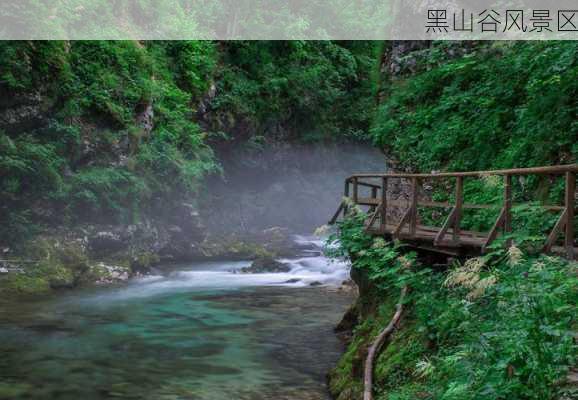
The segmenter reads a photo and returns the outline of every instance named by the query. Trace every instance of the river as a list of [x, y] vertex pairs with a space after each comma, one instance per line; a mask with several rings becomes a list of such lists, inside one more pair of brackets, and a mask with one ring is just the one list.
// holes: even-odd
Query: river
[[[330, 261], [319, 253], [320, 241], [298, 235], [295, 240], [315, 246], [309, 254], [286, 260], [292, 267], [289, 273], [245, 274], [237, 272], [251, 262], [210, 262], [163, 266], [155, 275], [133, 280], [121, 286], [73, 290], [53, 297], [3, 304], [0, 310], [0, 399], [114, 399], [269, 400], [324, 400], [328, 398], [324, 377], [344, 349], [332, 331], [353, 297], [335, 289], [348, 275], [348, 265]], [[313, 281], [324, 285], [311, 287]]]

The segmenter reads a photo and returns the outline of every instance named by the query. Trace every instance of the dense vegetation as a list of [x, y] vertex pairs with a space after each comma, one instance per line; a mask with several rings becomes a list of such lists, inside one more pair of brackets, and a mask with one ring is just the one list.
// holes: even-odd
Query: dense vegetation
[[[531, 42], [483, 43], [466, 47], [457, 43], [440, 42], [422, 50], [407, 54], [400, 62], [415, 65], [412, 72], [402, 72], [392, 79], [384, 79], [383, 99], [376, 112], [370, 135], [374, 142], [399, 162], [399, 168], [422, 172], [437, 171], [469, 171], [540, 166], [575, 163], [578, 155], [578, 79], [578, 44], [574, 42]], [[563, 196], [563, 177], [542, 176], [513, 180], [515, 203], [540, 202], [561, 204]], [[465, 202], [476, 204], [499, 204], [503, 197], [503, 183], [495, 178], [481, 180], [465, 179]], [[499, 213], [497, 208], [493, 210], [465, 210], [463, 227], [488, 232]], [[453, 183], [448, 180], [434, 187], [431, 193], [432, 198], [439, 201], [452, 201]], [[442, 225], [447, 213], [431, 213], [431, 209], [422, 211], [422, 216], [432, 225]], [[537, 209], [520, 207], [516, 211], [518, 224], [522, 229], [526, 224], [525, 215], [540, 213]], [[550, 229], [555, 221], [553, 215], [543, 214], [541, 219], [542, 233]]]
[[321, 140], [346, 134], [354, 136], [367, 129], [369, 120], [370, 76], [374, 67], [374, 43], [296, 42], [133, 42], [0, 42], [0, 176], [1, 219], [0, 242], [11, 243], [27, 238], [46, 227], [88, 222], [133, 223], [148, 215], [162, 216], [178, 201], [196, 202], [198, 185], [205, 174], [219, 171], [219, 162], [214, 155], [212, 144], [234, 138], [243, 145], [259, 145], [268, 140]]
[[[410, 290], [401, 328], [376, 362], [376, 399], [547, 399], [574, 398], [564, 383], [568, 370], [577, 362], [578, 350], [572, 335], [577, 323], [575, 263], [540, 254], [541, 245], [556, 217], [528, 204], [514, 207], [515, 236], [501, 237], [490, 254], [454, 264], [448, 269], [425, 262], [399, 245], [370, 237], [364, 233], [362, 213], [343, 222], [336, 238], [341, 244], [333, 254], [351, 260], [354, 272], [362, 286], [362, 294], [355, 308], [360, 318], [346, 353], [331, 375], [331, 391], [340, 399], [359, 398], [362, 388], [362, 367], [369, 344], [391, 319], [402, 286], [408, 285]], [[400, 73], [384, 81], [382, 101], [377, 110], [370, 134], [374, 142], [397, 160], [400, 168], [417, 171], [445, 170], [456, 171], [535, 166], [575, 162], [578, 154], [577, 104], [578, 45], [574, 42], [477, 44], [456, 56], [456, 43], [439, 43], [404, 56]], [[538, 201], [561, 202], [563, 180], [548, 178], [514, 179], [513, 193], [516, 202]], [[465, 201], [470, 203], [499, 204], [503, 198], [503, 182], [497, 177], [465, 180]], [[486, 232], [498, 216], [496, 210], [467, 210], [462, 221], [462, 227]], [[452, 200], [453, 182], [432, 183], [429, 194], [436, 200]], [[420, 216], [427, 224], [440, 225], [448, 214], [420, 208]], [[506, 239], [513, 240], [514, 246], [506, 250]], [[403, 69], [404, 62], [412, 66], [411, 73]]]
[[499, 245], [491, 254], [456, 264], [447, 271], [435, 271], [430, 265], [421, 265], [414, 255], [395, 245], [364, 234], [362, 214], [347, 220], [340, 226], [338, 256], [344, 256], [350, 259], [357, 274], [368, 280], [371, 291], [366, 291], [358, 301], [358, 310], [366, 309], [364, 318], [354, 331], [353, 339], [345, 355], [332, 373], [332, 391], [342, 399], [356, 398], [362, 389], [360, 372], [368, 344], [391, 319], [401, 286], [408, 285], [410, 290], [401, 327], [386, 350], [376, 359], [376, 399], [460, 399], [558, 399], [567, 390], [563, 383], [568, 370], [577, 361], [578, 351], [572, 335], [577, 323], [576, 292], [578, 282], [571, 263], [559, 258], [542, 255], [529, 256], [522, 247], [512, 247], [507, 251]]
[[[408, 170], [467, 170], [530, 166], [577, 162], [578, 148], [578, 44], [574, 42], [491, 43], [473, 46], [456, 56], [454, 44], [439, 43], [404, 56], [413, 69], [389, 76], [382, 53], [388, 48], [372, 42], [80, 42], [0, 42], [0, 244], [12, 247], [51, 227], [72, 227], [100, 223], [127, 225], [152, 217], [162, 218], [183, 202], [195, 204], [203, 177], [221, 170], [215, 150], [228, 146], [236, 151], [259, 148], [276, 141], [302, 142], [368, 138]], [[347, 352], [332, 375], [333, 392], [356, 394], [360, 389], [359, 370], [368, 343], [389, 319], [401, 285], [411, 286], [404, 326], [377, 362], [377, 395], [390, 399], [554, 399], [563, 390], [559, 383], [577, 356], [571, 333], [576, 327], [576, 278], [568, 261], [534, 253], [556, 218], [530, 207], [514, 208], [515, 246], [505, 252], [498, 241], [493, 254], [456, 265], [448, 271], [435, 271], [395, 245], [365, 236], [358, 219], [347, 220], [340, 228], [338, 256], [351, 258], [354, 270], [368, 278], [375, 292], [360, 299], [363, 315]], [[39, 250], [27, 254], [42, 260], [33, 271], [11, 274], [18, 288], [70, 286], [70, 282], [89, 278], [94, 263], [71, 245], [54, 254], [55, 243], [38, 240]], [[561, 180], [515, 180], [515, 200], [559, 201], [562, 194]], [[467, 180], [464, 193], [468, 203], [499, 203], [504, 189], [500, 180]], [[462, 226], [484, 231], [494, 222], [498, 210], [466, 211]], [[431, 188], [433, 200], [451, 200], [450, 185]], [[445, 215], [420, 214], [430, 224], [441, 224]], [[149, 253], [137, 265], [149, 264]], [[381, 80], [379, 94], [373, 87]]]
[[[443, 169], [462, 170], [543, 165], [576, 161], [578, 45], [573, 42], [524, 42], [469, 46], [461, 56], [455, 56], [457, 44], [438, 43], [403, 57], [415, 61], [413, 70], [392, 76], [380, 72], [382, 56], [390, 46], [372, 42], [190, 42], [79, 42], [0, 42], [0, 190], [1, 242], [19, 241], [47, 227], [92, 222], [130, 223], [149, 215], [163, 216], [171, 203], [196, 202], [198, 184], [206, 174], [220, 171], [213, 149], [225, 143], [241, 152], [245, 147], [262, 148], [269, 142], [279, 140], [316, 141], [339, 138], [370, 138], [405, 168], [423, 171]], [[562, 195], [561, 181], [536, 181], [516, 183], [520, 199], [558, 201]], [[466, 181], [466, 200], [487, 202], [500, 197], [500, 186]], [[492, 214], [465, 217], [470, 227], [486, 228]], [[442, 188], [433, 194], [439, 200], [448, 199], [447, 190]], [[375, 86], [380, 80], [380, 106], [376, 107]]]
[[578, 42], [511, 42], [478, 46], [464, 56], [447, 59], [448, 47], [456, 44], [440, 43], [422, 52], [419, 62], [420, 72], [395, 79], [385, 88], [386, 98], [379, 108], [371, 134], [376, 144], [385, 148], [405, 167], [421, 171], [446, 169], [456, 171], [535, 166], [575, 162], [578, 155], [578, 104], [576, 100], [578, 92]]

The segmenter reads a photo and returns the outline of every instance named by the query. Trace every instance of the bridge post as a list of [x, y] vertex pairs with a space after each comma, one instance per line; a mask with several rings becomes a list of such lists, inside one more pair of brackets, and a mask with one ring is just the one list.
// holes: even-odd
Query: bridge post
[[463, 201], [463, 177], [459, 175], [456, 179], [456, 190], [455, 194], [456, 198], [455, 203], [455, 214], [453, 228], [453, 241], [456, 242], [459, 240], [460, 232], [461, 213]]
[[[371, 187], [371, 199], [373, 200], [377, 200], [377, 192], [378, 188], [376, 187]], [[377, 205], [372, 205], [370, 208], [370, 212], [376, 212], [377, 210]]]
[[357, 204], [358, 200], [358, 177], [353, 177], [353, 198], [352, 200], [354, 204]]
[[382, 177], [381, 182], [381, 198], [380, 221], [380, 231], [384, 233], [386, 232], [387, 214], [387, 184], [388, 182], [386, 177]]
[[[512, 176], [507, 173], [504, 177], [504, 216], [503, 229], [505, 235], [511, 233], [512, 227], [511, 225], [512, 221], [511, 209], [512, 207]], [[511, 240], [507, 240], [507, 246], [511, 246]]]
[[572, 261], [575, 257], [574, 250], [574, 216], [576, 205], [575, 197], [576, 185], [576, 174], [570, 171], [566, 172], [565, 193], [566, 220], [565, 229], [565, 246], [568, 258]]
[[417, 217], [418, 195], [418, 187], [419, 181], [417, 177], [412, 177], [412, 193], [410, 209], [409, 233], [412, 237], [416, 234], [417, 221]]
[[[344, 191], [344, 198], [345, 196], [348, 200], [349, 198], [349, 185], [350, 181], [348, 177], [346, 180], [345, 178]], [[346, 216], [347, 216], [348, 210], [348, 206], [346, 202], [343, 209], [343, 215]]]

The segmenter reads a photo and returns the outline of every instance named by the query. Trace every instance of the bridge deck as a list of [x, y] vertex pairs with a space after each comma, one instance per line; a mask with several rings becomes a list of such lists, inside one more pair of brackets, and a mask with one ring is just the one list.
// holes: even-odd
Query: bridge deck
[[[570, 165], [507, 170], [428, 174], [360, 174], [351, 176], [345, 180], [345, 197], [330, 222], [335, 223], [341, 214], [345, 215], [355, 207], [359, 212], [359, 205], [368, 207], [365, 225], [368, 233], [401, 240], [411, 245], [450, 254], [457, 254], [465, 252], [483, 253], [499, 235], [508, 235], [512, 233], [512, 208], [514, 199], [519, 200], [521, 196], [514, 196], [512, 177], [533, 175], [540, 176], [560, 176], [564, 178], [565, 192], [563, 205], [551, 205], [541, 204], [536, 207], [559, 214], [558, 220], [550, 232], [543, 246], [545, 252], [565, 253], [572, 260], [578, 253], [574, 225], [574, 217], [576, 213], [576, 175], [578, 171], [578, 164]], [[503, 199], [501, 204], [472, 204], [464, 203], [463, 185], [464, 179], [475, 179], [493, 175], [503, 177]], [[465, 209], [475, 210], [494, 209], [499, 214], [490, 232], [477, 232], [460, 229], [462, 214]], [[453, 202], [432, 202], [423, 190], [424, 183], [442, 179], [455, 179]], [[442, 227], [427, 226], [420, 223], [419, 209], [432, 207], [451, 210]], [[403, 186], [404, 181], [409, 181], [410, 189], [406, 191], [406, 199], [392, 198], [389, 188], [392, 181], [398, 189]], [[370, 192], [362, 197], [359, 192], [364, 189]], [[379, 180], [378, 184], [368, 179]]]

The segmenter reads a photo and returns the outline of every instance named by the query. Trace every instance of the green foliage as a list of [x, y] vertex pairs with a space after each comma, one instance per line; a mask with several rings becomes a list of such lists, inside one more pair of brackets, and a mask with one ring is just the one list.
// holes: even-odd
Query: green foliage
[[214, 70], [216, 68], [218, 55], [215, 43], [208, 41], [172, 41], [161, 45], [166, 48], [166, 52], [174, 61], [170, 68], [174, 69], [175, 79], [179, 84], [179, 86], [190, 92], [195, 96], [200, 96], [204, 94], [209, 87]]
[[84, 169], [73, 176], [68, 182], [65, 190], [55, 195], [56, 199], [61, 198], [69, 200], [69, 207], [83, 214], [83, 218], [91, 218], [108, 220], [121, 217], [124, 215], [123, 210], [138, 208], [139, 202], [144, 201], [150, 194], [145, 181], [141, 178], [126, 170], [112, 167], [93, 167]]
[[25, 252], [27, 258], [26, 263], [27, 267], [10, 273], [1, 279], [0, 293], [6, 293], [10, 295], [35, 295], [47, 293], [52, 289], [73, 287], [89, 270], [89, 262], [85, 250], [76, 242], [63, 242], [57, 243], [53, 240], [45, 238], [40, 238], [26, 247]]
[[308, 140], [317, 140], [340, 136], [360, 136], [367, 128], [373, 104], [371, 75], [375, 60], [374, 48], [377, 44], [370, 42], [334, 42], [326, 41], [314, 42], [302, 41], [280, 42], [273, 41], [253, 42], [224, 42], [224, 65], [220, 69], [217, 81], [217, 96], [212, 105], [215, 111], [222, 114], [223, 120], [234, 115], [248, 119], [254, 123], [255, 134], [259, 135], [274, 121], [285, 125], [292, 137]]
[[[225, 131], [246, 146], [260, 147], [269, 140], [288, 139], [311, 140], [349, 136], [359, 138], [367, 128], [372, 104], [371, 87], [376, 45], [368, 42], [238, 42], [218, 43], [207, 41], [147, 42], [125, 41], [84, 41], [52, 42], [0, 42], [0, 93], [5, 100], [0, 101], [0, 111], [13, 110], [25, 104], [24, 124], [9, 125], [0, 136], [0, 196], [8, 201], [1, 209], [0, 242], [16, 242], [31, 235], [43, 225], [86, 222], [128, 223], [144, 215], [159, 215], [159, 208], [169, 209], [172, 203], [195, 200], [199, 184], [206, 174], [220, 171], [209, 140]], [[144, 126], [142, 122], [145, 114], [152, 126]], [[37, 210], [51, 210], [39, 216]]]
[[[125, 41], [77, 41], [73, 42], [0, 42], [0, 93], [15, 99], [16, 104], [36, 95], [42, 102], [35, 113], [50, 113], [48, 121], [35, 121], [33, 128], [15, 126], [0, 135], [0, 196], [6, 200], [6, 208], [0, 209], [3, 223], [0, 229], [3, 242], [17, 242], [31, 235], [38, 224], [88, 221], [129, 222], [152, 207], [152, 195], [172, 201], [193, 197], [199, 181], [207, 173], [217, 169], [213, 154], [206, 142], [207, 136], [194, 120], [195, 114], [194, 103], [206, 91], [218, 58], [212, 42], [156, 42], [144, 43]], [[30, 211], [32, 204], [57, 211], [49, 222]], [[139, 121], [139, 114], [152, 106], [152, 132], [146, 131]], [[1, 106], [14, 107], [8, 101]]]
[[[469, 44], [437, 42], [432, 47], [410, 54], [418, 72], [404, 75], [389, 81], [384, 90], [384, 99], [378, 109], [370, 132], [375, 144], [383, 148], [399, 162], [401, 168], [423, 172], [435, 170], [458, 171], [486, 170], [561, 164], [576, 162], [578, 151], [576, 136], [578, 53], [578, 45], [573, 42], [530, 42], [480, 44], [464, 56], [447, 58], [451, 50], [454, 54]], [[462, 229], [488, 232], [497, 218], [503, 199], [503, 182], [497, 176], [484, 179], [464, 179], [464, 197], [466, 203], [494, 205], [490, 210], [463, 210]], [[563, 178], [541, 177], [513, 177], [514, 202], [525, 202], [560, 204], [563, 196]], [[433, 201], [453, 201], [453, 182], [431, 181]], [[440, 227], [450, 211], [427, 208], [419, 211], [425, 223]], [[534, 220], [532, 236], [541, 234], [554, 223], [551, 217], [545, 215]], [[532, 208], [514, 209], [516, 215], [528, 216]]]
[[[530, 399], [541, 400], [558, 398], [562, 389], [560, 383], [577, 360], [578, 350], [573, 338], [578, 316], [576, 305], [578, 281], [574, 272], [576, 265], [562, 259], [543, 255], [531, 256], [514, 247], [456, 265], [447, 272], [435, 272], [415, 262], [410, 255], [402, 256], [398, 247], [364, 234], [361, 215], [345, 221], [336, 237], [342, 247], [333, 254], [349, 257], [353, 266], [379, 289], [386, 305], [399, 296], [399, 286], [407, 283], [411, 288], [402, 329], [377, 361], [376, 372], [377, 398], [400, 399]], [[376, 319], [368, 318], [357, 328], [350, 348], [334, 373], [336, 391], [355, 390], [360, 385], [348, 364], [359, 362], [352, 354], [367, 345], [387, 321], [386, 317]], [[389, 306], [389, 319], [393, 309]]]
[[576, 161], [578, 150], [576, 139], [576, 96], [578, 92], [578, 45], [574, 42], [516, 42], [484, 47], [472, 54], [433, 67], [428, 71], [391, 84], [388, 97], [380, 107], [371, 133], [376, 144], [389, 150], [405, 166], [422, 171], [445, 169], [456, 171], [544, 165]]
[[43, 190], [61, 186], [62, 181], [59, 171], [65, 160], [58, 155], [54, 145], [40, 143], [38, 139], [30, 135], [23, 135], [13, 139], [0, 131], [0, 194], [3, 198], [14, 199], [32, 188]]

